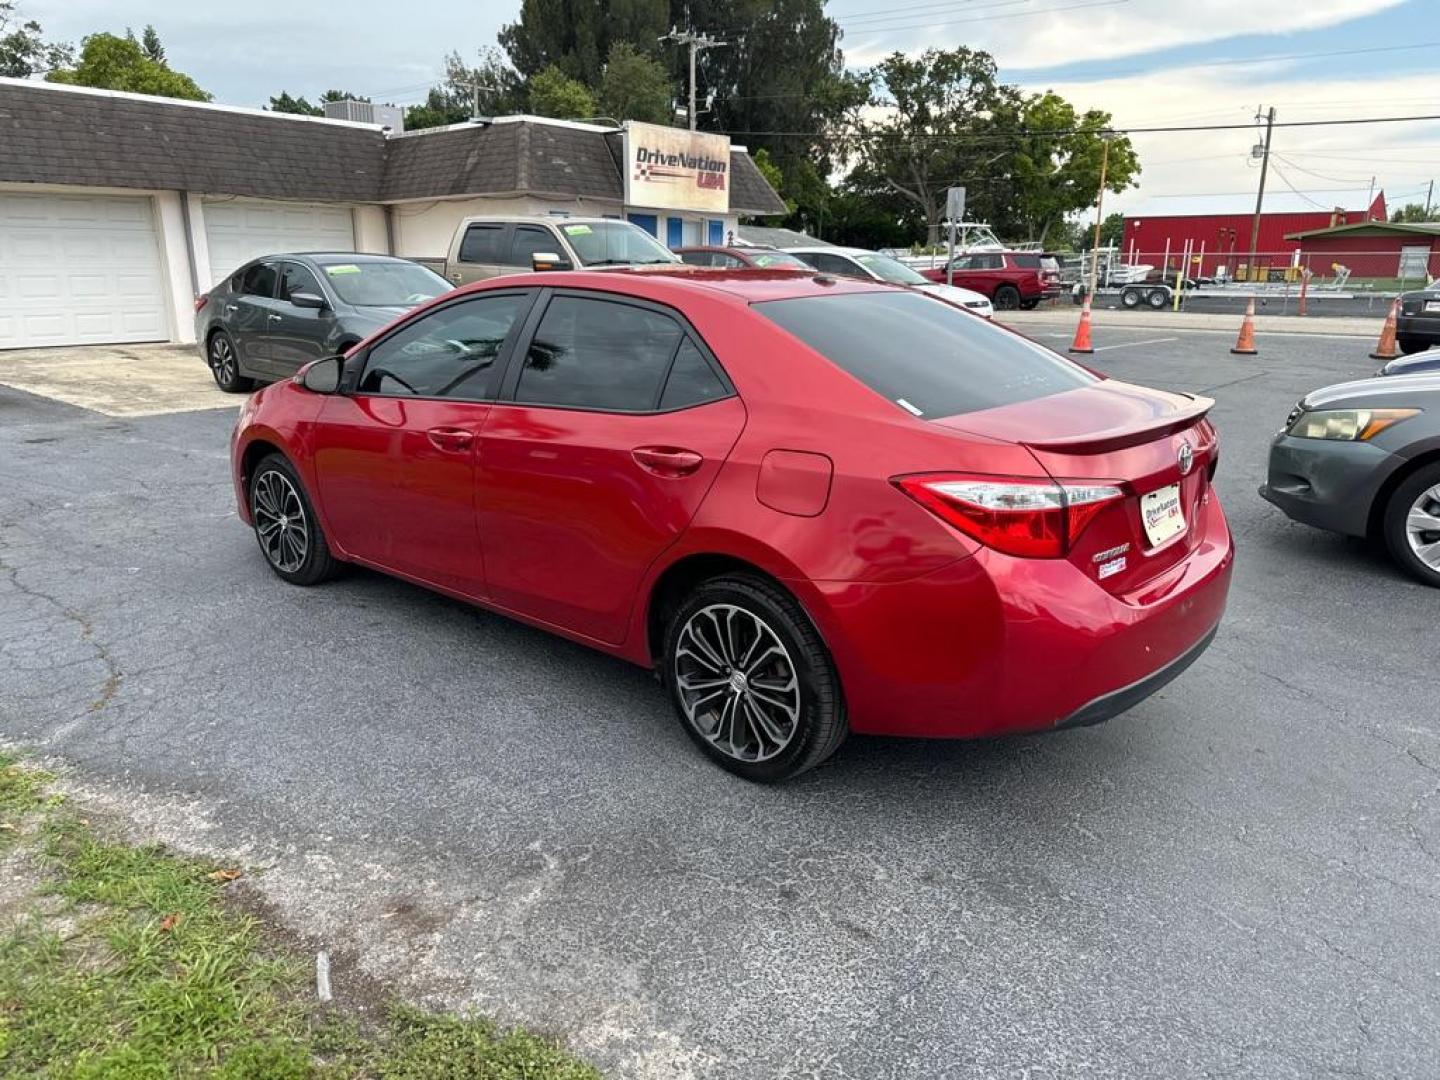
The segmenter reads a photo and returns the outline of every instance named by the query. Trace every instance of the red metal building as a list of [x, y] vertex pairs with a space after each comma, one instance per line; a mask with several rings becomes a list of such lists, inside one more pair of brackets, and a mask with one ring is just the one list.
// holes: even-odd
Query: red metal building
[[[1168, 267], [1176, 273], [1188, 242], [1192, 251], [1191, 274], [1214, 275], [1222, 265], [1233, 275], [1238, 265], [1248, 263], [1254, 202], [1240, 196], [1154, 197], [1126, 214], [1122, 248], [1126, 261]], [[1301, 243], [1293, 238], [1294, 234], [1369, 221], [1384, 222], [1387, 214], [1383, 190], [1371, 198], [1366, 190], [1357, 192], [1328, 192], [1305, 196], [1287, 192], [1267, 194], [1261, 218], [1256, 262], [1261, 266], [1278, 268], [1288, 266]]]
[[1287, 239], [1302, 246], [1304, 262], [1318, 275], [1329, 276], [1337, 264], [1346, 266], [1355, 277], [1397, 278], [1419, 283], [1428, 278], [1440, 276], [1440, 223], [1392, 223], [1372, 221], [1288, 234]]

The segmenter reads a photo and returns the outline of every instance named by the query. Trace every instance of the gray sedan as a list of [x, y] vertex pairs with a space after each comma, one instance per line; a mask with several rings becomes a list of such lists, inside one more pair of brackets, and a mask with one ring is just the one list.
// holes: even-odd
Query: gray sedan
[[1296, 521], [1345, 534], [1383, 537], [1395, 561], [1416, 579], [1440, 588], [1440, 372], [1361, 380], [1319, 389], [1302, 398], [1271, 445], [1267, 480], [1259, 493]]
[[247, 263], [196, 301], [196, 341], [219, 387], [228, 392], [247, 392], [256, 381], [271, 381], [289, 376], [309, 361], [343, 352], [412, 307], [453, 288], [443, 277], [407, 259], [352, 253], [289, 254], [263, 257]]

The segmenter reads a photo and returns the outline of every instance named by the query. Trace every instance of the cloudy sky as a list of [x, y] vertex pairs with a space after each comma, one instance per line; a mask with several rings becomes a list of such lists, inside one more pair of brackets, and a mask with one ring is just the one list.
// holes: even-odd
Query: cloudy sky
[[[830, 0], [828, 11], [842, 24], [847, 65], [862, 67], [891, 52], [965, 44], [993, 52], [1006, 80], [1033, 90], [1055, 89], [1080, 107], [1108, 108], [1119, 126], [1250, 122], [1260, 104], [1276, 106], [1280, 121], [1440, 113], [1440, 0], [1094, 0], [899, 0]], [[434, 0], [409, 8], [389, 0], [349, 0], [340, 16], [338, 5], [256, 0], [240, 5], [184, 0], [20, 0], [25, 15], [40, 21], [49, 37], [76, 39], [91, 31], [156, 24], [173, 66], [194, 76], [219, 102], [257, 107], [281, 89], [312, 96], [336, 86], [402, 105], [419, 101], [451, 48], [468, 55], [493, 42], [499, 26], [513, 18], [519, 0]], [[1373, 175], [1392, 205], [1425, 199], [1425, 185], [1440, 172], [1440, 122], [1276, 130], [1271, 191], [1297, 190], [1319, 205], [1332, 206], [1340, 192], [1367, 189]], [[1113, 201], [1118, 210], [1152, 198], [1194, 194], [1233, 194], [1240, 206], [1255, 189], [1256, 169], [1247, 159], [1253, 133], [1238, 131], [1135, 135], [1144, 171], [1139, 188]]]

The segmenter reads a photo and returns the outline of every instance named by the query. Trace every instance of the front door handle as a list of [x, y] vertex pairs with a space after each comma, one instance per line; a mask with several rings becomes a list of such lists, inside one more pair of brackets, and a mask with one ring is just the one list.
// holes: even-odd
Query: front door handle
[[468, 429], [448, 427], [438, 427], [427, 430], [427, 438], [437, 449], [450, 452], [462, 452], [469, 449], [474, 439], [474, 433]]
[[266, 318], [270, 321], [280, 321], [282, 317], [281, 315], [274, 313], [269, 313]]
[[701, 454], [687, 449], [665, 446], [643, 446], [632, 450], [632, 457], [641, 467], [658, 476], [672, 478], [687, 476], [692, 474], [700, 468], [704, 460]]

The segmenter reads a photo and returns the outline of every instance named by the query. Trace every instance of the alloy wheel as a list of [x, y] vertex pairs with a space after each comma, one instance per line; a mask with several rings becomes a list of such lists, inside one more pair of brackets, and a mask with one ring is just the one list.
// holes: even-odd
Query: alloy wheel
[[1433, 571], [1440, 573], [1440, 483], [1420, 493], [1406, 516], [1406, 536], [1411, 549], [1419, 560]]
[[261, 473], [254, 481], [253, 511], [256, 532], [266, 557], [277, 570], [293, 574], [303, 565], [310, 546], [308, 522], [298, 491], [288, 477], [274, 469]]
[[684, 714], [694, 730], [721, 753], [742, 762], [762, 762], [775, 757], [789, 746], [800, 727], [802, 700], [796, 669], [787, 649], [775, 631], [755, 613], [737, 605], [716, 604], [700, 609], [687, 620], [678, 637], [674, 661], [676, 682]]
[[223, 385], [229, 385], [234, 382], [238, 374], [237, 363], [233, 348], [227, 338], [222, 334], [218, 334], [211, 340], [210, 351], [210, 365], [217, 382]]

